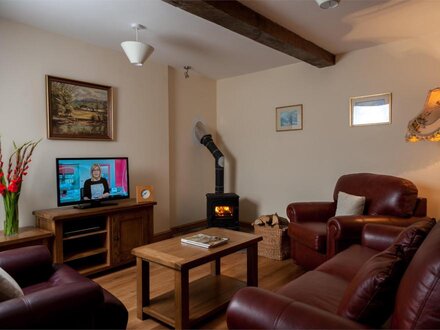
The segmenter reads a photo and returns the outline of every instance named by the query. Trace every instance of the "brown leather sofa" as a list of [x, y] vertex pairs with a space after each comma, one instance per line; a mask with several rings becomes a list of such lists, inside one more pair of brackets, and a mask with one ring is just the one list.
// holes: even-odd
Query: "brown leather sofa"
[[0, 302], [0, 328], [40, 329], [125, 329], [128, 321], [128, 312], [124, 305], [115, 297], [91, 280], [81, 275], [67, 265], [54, 265], [48, 249], [43, 245], [19, 248], [0, 252], [0, 265], [19, 285], [23, 291], [24, 296]]
[[[404, 229], [400, 227], [369, 224], [363, 229], [361, 245], [354, 245], [333, 257], [314, 270], [304, 274], [275, 292], [253, 287], [243, 288], [236, 293], [227, 309], [227, 324], [230, 329], [348, 329], [371, 328], [416, 329], [440, 329], [440, 224], [426, 226], [429, 221], [423, 221], [414, 226], [424, 226], [424, 235], [407, 240], [411, 243], [418, 242], [416, 248], [406, 250], [400, 245], [395, 243], [390, 246], [394, 239]], [[345, 314], [344, 307], [348, 299], [366, 299], [370, 302], [372, 297], [364, 294], [374, 286], [378, 287], [376, 299], [372, 304], [373, 309], [363, 321], [355, 320], [356, 313], [364, 313], [368, 308], [355, 304], [351, 310], [352, 314]], [[405, 262], [404, 267], [393, 268], [401, 271], [393, 272], [392, 267], [383, 267], [384, 256], [394, 248], [401, 262]], [[374, 273], [374, 267], [365, 267], [372, 264], [381, 267], [379, 272]], [[365, 285], [358, 285], [357, 278], [366, 278]], [[384, 276], [394, 274], [389, 281], [381, 282]]]
[[[399, 226], [408, 226], [426, 217], [427, 202], [426, 198], [419, 198], [416, 186], [411, 182], [405, 179], [392, 176], [367, 173], [356, 173], [341, 176], [337, 182], [334, 190], [332, 202], [297, 202], [289, 204], [286, 211], [290, 221], [288, 232], [291, 242], [291, 256], [294, 261], [306, 269], [313, 269], [339, 252], [354, 244], [358, 244], [363, 226], [367, 223], [388, 224]], [[341, 191], [352, 195], [365, 196], [366, 200], [363, 215], [359, 216], [335, 216], [338, 194]]]

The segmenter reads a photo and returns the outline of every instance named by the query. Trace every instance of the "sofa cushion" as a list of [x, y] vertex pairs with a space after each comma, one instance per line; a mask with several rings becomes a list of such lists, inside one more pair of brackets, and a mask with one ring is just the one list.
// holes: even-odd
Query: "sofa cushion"
[[0, 268], [0, 302], [3, 301], [23, 296], [23, 292], [18, 284], [4, 269]]
[[310, 248], [319, 252], [325, 253], [326, 248], [327, 234], [327, 227], [326, 223], [318, 222], [313, 222], [299, 223], [291, 222], [289, 225], [289, 232], [291, 236], [295, 241], [305, 245]]
[[338, 309], [338, 314], [356, 321], [378, 327], [384, 323], [391, 314], [393, 307], [395, 296], [400, 280], [404, 273], [415, 252], [421, 244], [433, 226], [435, 221], [421, 221], [408, 227], [398, 236], [393, 244], [386, 250], [372, 257], [364, 264], [348, 286], [345, 292]]
[[345, 193], [346, 192], [339, 191], [338, 196], [337, 203], [337, 207], [336, 211], [335, 216], [356, 215], [362, 215], [363, 213], [365, 202], [365, 196], [358, 196]]
[[430, 219], [417, 222], [408, 227], [401, 232], [396, 239], [393, 245], [389, 247], [390, 250], [394, 250], [396, 254], [406, 261], [407, 265], [409, 264], [417, 251], [425, 239], [436, 223], [435, 219]]
[[344, 317], [363, 323], [378, 327], [382, 325], [391, 313], [395, 293], [397, 289], [401, 274], [404, 270], [404, 264], [402, 259], [398, 258], [395, 254], [388, 251], [384, 251], [376, 255], [366, 262], [356, 275], [345, 292], [338, 309], [338, 314]]
[[378, 253], [378, 251], [370, 248], [359, 245], [352, 245], [347, 249], [337, 254], [337, 257], [331, 258], [319, 266], [315, 271], [319, 271], [334, 275], [338, 277], [342, 278], [348, 282], [350, 282], [354, 277], [366, 261]]
[[350, 282], [338, 277], [327, 273], [316, 271], [309, 271], [277, 290], [276, 293], [277, 293], [290, 298], [296, 301], [304, 303], [332, 313], [336, 313], [338, 308], [339, 303], [349, 283]]
[[440, 252], [440, 224], [437, 224], [433, 229], [417, 251], [402, 279], [399, 286], [395, 302], [395, 306], [391, 323], [391, 327], [395, 329], [440, 329]]
[[416, 187], [411, 181], [401, 178], [387, 175], [383, 175], [368, 173], [357, 173], [340, 176], [335, 186], [333, 197], [335, 202], [337, 200], [339, 191], [359, 196], [366, 196], [366, 201], [364, 214], [369, 215], [384, 215], [400, 217], [408, 217], [412, 216], [417, 202], [418, 191]]

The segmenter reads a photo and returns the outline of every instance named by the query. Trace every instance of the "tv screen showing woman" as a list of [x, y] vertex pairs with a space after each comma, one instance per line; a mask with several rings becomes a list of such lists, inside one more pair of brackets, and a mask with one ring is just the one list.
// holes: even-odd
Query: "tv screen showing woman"
[[70, 205], [120, 199], [129, 198], [128, 165], [128, 159], [124, 157], [116, 158], [69, 158], [57, 159], [57, 198], [58, 206]]

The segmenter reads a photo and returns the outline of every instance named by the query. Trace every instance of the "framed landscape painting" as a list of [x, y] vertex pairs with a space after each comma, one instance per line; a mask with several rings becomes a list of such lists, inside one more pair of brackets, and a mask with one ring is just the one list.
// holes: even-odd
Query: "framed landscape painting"
[[46, 76], [47, 106], [47, 134], [49, 139], [97, 140], [113, 140], [113, 91], [111, 87], [51, 76]]
[[303, 104], [298, 104], [300, 105], [295, 105], [279, 107], [276, 108], [276, 131], [303, 130]]

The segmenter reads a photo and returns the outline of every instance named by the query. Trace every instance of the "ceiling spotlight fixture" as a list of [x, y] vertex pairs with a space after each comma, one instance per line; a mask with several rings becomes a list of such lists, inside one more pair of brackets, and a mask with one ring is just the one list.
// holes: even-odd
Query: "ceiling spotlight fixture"
[[189, 77], [189, 70], [193, 69], [192, 68], [191, 66], [184, 66], [184, 68], [186, 71], [185, 70], [184, 75], [185, 79], [188, 79]]
[[320, 8], [324, 9], [335, 8], [339, 5], [340, 0], [315, 0], [315, 1], [320, 7]]
[[134, 24], [130, 25], [136, 32], [136, 41], [125, 41], [120, 44], [123, 49], [130, 62], [136, 66], [142, 66], [149, 56], [153, 53], [154, 49], [152, 46], [138, 41], [138, 30], [143, 30], [147, 28], [140, 24]]

